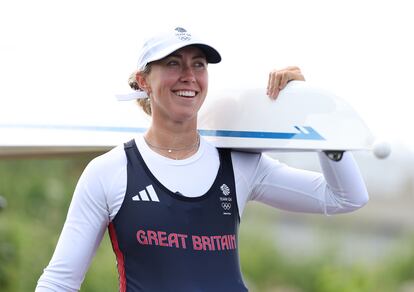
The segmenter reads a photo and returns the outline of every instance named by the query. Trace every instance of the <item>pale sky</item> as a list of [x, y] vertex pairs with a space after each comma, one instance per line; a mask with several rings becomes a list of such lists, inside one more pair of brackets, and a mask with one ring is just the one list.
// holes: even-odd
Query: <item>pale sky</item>
[[6, 0], [0, 2], [0, 120], [25, 121], [34, 116], [36, 121], [59, 119], [81, 119], [92, 112], [109, 111], [115, 94], [130, 92], [126, 80], [134, 68], [143, 40], [153, 32], [181, 26], [213, 43], [223, 55], [222, 63], [210, 66], [210, 90], [246, 87], [265, 87], [268, 71], [295, 64], [302, 69], [307, 81], [329, 89], [349, 102], [360, 114], [378, 138], [401, 143], [414, 149], [414, 136], [410, 131], [414, 120], [412, 110], [413, 90], [414, 46], [413, 35], [414, 19], [410, 1], [395, 0], [391, 1], [305, 1], [195, 1], [106, 1]]

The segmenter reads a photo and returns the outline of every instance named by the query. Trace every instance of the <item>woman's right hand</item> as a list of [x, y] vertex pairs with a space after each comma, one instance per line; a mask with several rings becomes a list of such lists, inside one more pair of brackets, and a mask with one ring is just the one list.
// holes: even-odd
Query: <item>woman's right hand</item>
[[299, 67], [294, 66], [290, 66], [280, 70], [274, 69], [269, 74], [267, 89], [267, 95], [272, 99], [276, 99], [280, 91], [286, 86], [289, 81], [295, 80], [306, 81]]

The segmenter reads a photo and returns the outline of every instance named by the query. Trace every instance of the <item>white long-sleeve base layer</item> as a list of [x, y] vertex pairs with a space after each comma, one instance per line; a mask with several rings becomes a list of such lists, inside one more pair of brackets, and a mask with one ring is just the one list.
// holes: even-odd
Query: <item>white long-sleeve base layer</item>
[[[337, 162], [331, 160], [322, 153], [318, 154], [323, 174], [289, 167], [263, 154], [237, 152], [233, 152], [232, 156], [239, 213], [241, 217], [247, 201], [258, 201], [276, 208], [298, 212], [329, 214], [350, 212], [359, 208], [368, 202], [368, 194], [358, 168], [351, 154], [346, 152], [341, 160]], [[78, 291], [93, 257], [101, 241], [109, 223], [113, 220], [121, 206], [126, 191], [127, 175], [127, 161], [123, 146], [118, 146], [107, 153], [96, 158], [89, 163], [78, 181], [63, 229], [53, 256], [38, 282], [36, 292], [57, 291]], [[146, 164], [158, 180], [171, 191], [178, 192], [189, 197], [196, 197], [205, 194], [211, 186], [217, 174], [219, 166], [219, 157], [216, 148], [202, 138], [198, 152], [190, 158], [182, 160], [175, 160], [164, 157], [152, 151], [141, 136], [136, 138], [137, 146]]]

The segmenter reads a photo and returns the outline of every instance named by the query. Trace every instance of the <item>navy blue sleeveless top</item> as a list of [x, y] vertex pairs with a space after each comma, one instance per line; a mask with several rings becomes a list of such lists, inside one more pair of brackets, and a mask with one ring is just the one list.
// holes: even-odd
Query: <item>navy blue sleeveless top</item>
[[152, 292], [165, 291], [195, 292], [202, 291], [230, 291], [234, 292], [247, 291], [240, 270], [238, 252], [238, 234], [239, 218], [233, 170], [230, 150], [219, 149], [220, 165], [216, 179], [207, 193], [199, 197], [191, 198], [170, 191], [157, 180], [147, 167], [133, 140], [124, 145], [127, 158], [127, 187], [125, 197], [120, 209], [108, 228], [113, 248], [116, 255], [119, 275], [120, 290], [129, 292], [144, 291]]

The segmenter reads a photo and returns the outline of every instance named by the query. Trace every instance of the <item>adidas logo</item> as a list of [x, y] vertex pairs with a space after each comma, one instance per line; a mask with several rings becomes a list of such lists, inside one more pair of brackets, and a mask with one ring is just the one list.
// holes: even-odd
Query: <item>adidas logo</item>
[[145, 189], [139, 192], [139, 195], [136, 195], [132, 197], [132, 200], [135, 201], [146, 201], [159, 202], [159, 199], [152, 185], [148, 185]]

